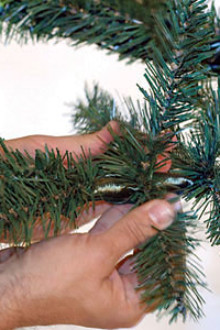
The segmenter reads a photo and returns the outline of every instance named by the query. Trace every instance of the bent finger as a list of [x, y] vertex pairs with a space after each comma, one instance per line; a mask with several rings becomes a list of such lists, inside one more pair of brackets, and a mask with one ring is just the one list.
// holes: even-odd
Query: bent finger
[[75, 136], [75, 139], [72, 145], [72, 151], [70, 147], [68, 150], [72, 152], [77, 155], [82, 153], [82, 148], [85, 155], [86, 157], [90, 154], [94, 156], [105, 152], [107, 148], [107, 145], [114, 139], [113, 134], [120, 134], [119, 123], [115, 121], [111, 121], [104, 127], [99, 131], [91, 134], [87, 134]]
[[[46, 145], [49, 150], [54, 150], [55, 154], [57, 149], [59, 149], [61, 155], [64, 156], [67, 151], [76, 155], [81, 155], [83, 149], [86, 156], [90, 154], [95, 155], [102, 153], [106, 150], [108, 144], [113, 140], [113, 135], [110, 133], [119, 134], [119, 123], [115, 121], [110, 121], [104, 128], [97, 132], [90, 134], [78, 135], [60, 136], [38, 135], [32, 135], [13, 139], [7, 140], [4, 143], [7, 148], [12, 151], [17, 149], [24, 154], [26, 152], [33, 157], [35, 156], [35, 151], [38, 150], [44, 151]], [[0, 153], [4, 154], [3, 148], [0, 148]]]

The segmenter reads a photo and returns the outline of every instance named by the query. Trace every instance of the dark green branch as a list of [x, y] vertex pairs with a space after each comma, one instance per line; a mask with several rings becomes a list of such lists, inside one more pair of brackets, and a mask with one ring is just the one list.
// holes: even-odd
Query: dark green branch
[[[134, 203], [138, 205], [153, 198], [163, 198], [169, 191], [169, 187], [163, 184], [164, 179], [161, 175], [157, 176], [157, 156], [166, 149], [166, 143], [161, 143], [161, 137], [152, 141], [148, 153], [145, 149], [146, 141], [136, 139], [132, 127], [129, 132], [128, 125], [121, 129], [122, 136], [114, 136], [114, 142], [110, 144], [106, 153], [93, 159], [89, 156], [86, 160], [84, 155], [75, 159], [67, 151], [63, 158], [58, 151], [49, 151], [46, 147], [45, 152], [37, 150], [34, 158], [23, 154], [18, 151], [9, 152], [2, 141], [1, 145], [4, 151], [4, 155], [0, 157], [0, 211], [1, 235], [15, 244], [23, 241], [27, 244], [31, 243], [35, 221], [41, 222], [46, 238], [52, 227], [55, 235], [59, 233], [62, 217], [64, 216], [70, 229], [77, 225], [76, 220], [82, 209], [99, 199], [114, 203]], [[193, 308], [186, 294], [195, 290], [198, 285], [203, 285], [194, 271], [190, 273], [186, 268], [185, 261], [186, 256], [192, 253], [191, 240], [190, 236], [185, 236], [187, 230], [192, 224], [184, 219], [175, 223], [173, 230], [159, 233], [157, 239], [143, 246], [137, 258], [137, 268], [140, 278], [140, 286], [145, 289], [144, 300], [149, 305], [156, 301], [158, 310], [171, 310], [171, 319], [176, 319], [180, 312], [185, 317], [188, 312], [195, 318], [200, 317], [199, 308]], [[163, 251], [158, 260], [148, 267], [150, 260], [148, 255], [157, 255], [159, 251]], [[164, 268], [170, 275], [169, 286], [164, 278]], [[68, 165], [63, 165], [64, 160]]]
[[[213, 56], [213, 51], [210, 46], [215, 34], [213, 27], [210, 22], [212, 22], [213, 13], [207, 10], [206, 1], [181, 0], [173, 2], [173, 7], [170, 3], [170, 11], [168, 18], [173, 28], [169, 30], [166, 25], [166, 21], [161, 14], [157, 14], [156, 23], [157, 36], [160, 41], [162, 49], [158, 49], [155, 45], [153, 48], [153, 55], [154, 59], [153, 64], [148, 61], [145, 76], [146, 80], [150, 86], [150, 93], [140, 86], [139, 87], [143, 95], [151, 105], [156, 113], [156, 118], [158, 131], [162, 131], [167, 128], [171, 129], [175, 127], [179, 124], [197, 118], [197, 110], [206, 107], [206, 103], [201, 101], [202, 96], [199, 93], [201, 89], [201, 84], [210, 74], [210, 67], [206, 64], [206, 60]], [[204, 14], [205, 9], [207, 12]]]
[[[84, 132], [93, 131], [100, 128], [106, 120], [115, 119], [123, 121], [120, 136], [114, 136], [114, 140], [102, 156], [85, 159], [84, 155], [76, 160], [67, 151], [64, 157], [68, 166], [63, 166], [63, 158], [58, 151], [49, 151], [46, 147], [45, 152], [37, 151], [34, 159], [17, 151], [9, 152], [1, 142], [5, 155], [0, 157], [0, 227], [2, 234], [16, 244], [22, 240], [30, 244], [35, 222], [41, 220], [46, 236], [53, 225], [55, 235], [59, 232], [62, 216], [67, 218], [70, 226], [74, 226], [78, 215], [82, 208], [98, 200], [105, 200], [114, 203], [132, 203], [136, 206], [154, 198], [164, 198], [170, 190], [167, 180], [167, 175], [184, 177], [193, 183], [184, 191], [188, 198], [195, 197], [198, 203], [205, 196], [204, 211], [210, 199], [213, 203], [208, 226], [209, 236], [212, 242], [219, 244], [219, 209], [217, 205], [219, 198], [219, 166], [218, 162], [220, 141], [219, 110], [219, 100], [212, 91], [207, 94], [201, 83], [210, 76], [210, 66], [206, 65], [213, 52], [209, 46], [215, 38], [215, 29], [212, 13], [208, 12], [205, 0], [171, 0], [167, 2], [168, 10], [165, 15], [149, 11], [144, 16], [140, 9], [147, 5], [147, 0], [141, 4], [130, 1], [126, 2], [129, 6], [126, 11], [125, 2], [111, 1], [21, 1], [4, 1], [1, 16], [2, 22], [6, 23], [6, 36], [10, 39], [15, 32], [22, 39], [29, 35], [34, 39], [71, 38], [76, 44], [85, 42], [97, 44], [102, 48], [119, 53], [121, 58], [142, 59], [154, 59], [154, 63], [149, 62], [147, 66], [146, 79], [150, 86], [150, 92], [140, 88], [146, 100], [143, 106], [139, 102], [137, 107], [130, 101], [128, 105], [129, 120], [122, 119], [113, 99], [106, 93], [95, 88], [94, 95], [87, 94], [87, 105], [81, 102], [77, 104], [78, 112], [74, 118]], [[201, 308], [202, 300], [197, 290], [197, 286], [203, 286], [197, 264], [188, 257], [194, 255], [194, 249], [198, 242], [191, 237], [191, 230], [195, 224], [195, 217], [188, 214], [182, 214], [168, 231], [158, 233], [157, 237], [143, 245], [137, 257], [136, 262], [140, 285], [145, 291], [143, 298], [148, 305], [157, 304], [157, 310], [170, 312], [172, 320], [176, 320], [178, 315], [182, 313], [184, 320], [187, 312], [195, 319], [201, 316]], [[183, 140], [179, 126], [189, 120], [194, 128], [191, 143]], [[158, 174], [165, 164], [172, 159], [172, 167], [166, 175]], [[166, 150], [176, 145], [171, 156]], [[157, 161], [160, 155], [167, 157], [161, 161]], [[172, 141], [177, 131], [177, 143]]]
[[143, 1], [143, 4], [131, 0], [127, 1], [96, 1], [92, 0], [88, 1], [43, 1], [38, 0], [26, 1], [22, 0], [18, 1], [9, 1], [4, 1], [1, 10], [0, 21], [6, 24], [6, 37], [9, 40], [17, 35], [19, 41], [25, 41], [30, 37], [37, 40], [48, 40], [54, 38], [59, 38], [70, 39], [76, 44], [84, 43], [95, 44], [102, 48], [114, 53], [119, 53], [120, 59], [127, 58], [131, 60], [151, 58], [151, 53], [149, 50], [149, 43], [154, 37], [154, 22], [152, 16], [152, 9], [154, 1]]

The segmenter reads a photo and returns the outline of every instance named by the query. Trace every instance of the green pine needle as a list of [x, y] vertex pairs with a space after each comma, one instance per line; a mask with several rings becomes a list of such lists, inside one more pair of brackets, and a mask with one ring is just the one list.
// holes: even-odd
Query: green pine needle
[[[77, 129], [82, 132], [92, 132], [99, 129], [111, 119], [118, 120], [121, 124], [121, 133], [118, 137], [112, 132], [114, 140], [108, 147], [105, 154], [94, 158], [90, 156], [86, 159], [82, 149], [82, 155], [77, 157], [67, 152], [63, 158], [57, 150], [50, 150], [46, 146], [44, 152], [37, 150], [34, 158], [18, 151], [9, 151], [1, 140], [4, 156], [0, 156], [0, 234], [14, 244], [20, 243], [31, 244], [35, 221], [41, 221], [46, 238], [53, 229], [54, 236], [60, 232], [62, 216], [67, 219], [67, 223], [70, 228], [77, 226], [77, 218], [83, 208], [98, 200], [104, 200], [115, 204], [133, 203], [134, 207], [154, 198], [164, 198], [168, 192], [178, 192], [187, 199], [195, 198], [195, 212], [201, 207], [201, 213], [207, 215], [207, 233], [212, 244], [220, 244], [219, 197], [219, 147], [220, 143], [219, 114], [219, 89], [215, 92], [210, 81], [211, 70], [214, 65], [209, 63], [216, 51], [211, 46], [216, 39], [215, 31], [219, 24], [213, 9], [209, 13], [206, 0], [169, 0], [157, 11], [153, 6], [147, 11], [148, 6], [155, 2], [146, 0], [141, 3], [134, 1], [53, 1], [7, 1], [1, 2], [0, 19], [2, 23], [1, 32], [5, 31], [7, 41], [14, 37], [23, 40], [29, 35], [34, 39], [70, 38], [76, 44], [87, 42], [94, 43], [111, 52], [116, 52], [123, 58], [148, 60], [145, 77], [150, 90], [138, 86], [146, 102], [134, 104], [131, 99], [126, 101], [127, 113], [124, 117], [115, 102], [109, 94], [95, 86], [93, 93], [86, 92], [87, 103], [79, 101], [76, 105], [72, 120]], [[205, 286], [201, 270], [196, 259], [195, 248], [198, 244], [193, 231], [197, 222], [195, 215], [180, 213], [172, 226], [141, 246], [136, 258], [135, 268], [139, 277], [139, 287], [144, 289], [143, 298], [148, 307], [155, 306], [160, 314], [169, 313], [171, 322], [176, 321], [181, 314], [184, 321], [189, 314], [194, 320], [202, 316], [202, 300], [198, 288]], [[160, 171], [172, 159], [172, 166], [165, 174]], [[190, 129], [189, 135], [183, 134], [186, 128]], [[162, 154], [165, 159], [157, 161]], [[62, 165], [65, 159], [67, 166]]]

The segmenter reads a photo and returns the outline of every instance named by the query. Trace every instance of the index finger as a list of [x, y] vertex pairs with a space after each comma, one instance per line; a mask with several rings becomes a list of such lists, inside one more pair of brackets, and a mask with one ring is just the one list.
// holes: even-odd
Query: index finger
[[[32, 135], [13, 139], [4, 141], [5, 146], [10, 150], [14, 150], [18, 149], [22, 153], [26, 152], [33, 157], [35, 156], [35, 150], [39, 150], [44, 151], [46, 145], [49, 150], [54, 150], [55, 153], [57, 148], [60, 152], [61, 156], [64, 156], [67, 151], [76, 155], [81, 155], [83, 150], [86, 156], [90, 155], [97, 155], [105, 151], [108, 143], [109, 143], [113, 140], [113, 136], [110, 131], [110, 127], [115, 134], [119, 134], [119, 124], [115, 121], [110, 121], [104, 128], [97, 132], [90, 134], [78, 135], [60, 136], [38, 135]], [[2, 148], [0, 148], [0, 153], [4, 153]]]

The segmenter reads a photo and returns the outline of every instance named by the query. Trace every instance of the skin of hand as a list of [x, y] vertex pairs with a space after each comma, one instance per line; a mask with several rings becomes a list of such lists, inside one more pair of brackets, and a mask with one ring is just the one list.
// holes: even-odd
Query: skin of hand
[[[108, 144], [113, 140], [113, 136], [111, 132], [120, 136], [120, 124], [115, 121], [110, 121], [104, 128], [97, 132], [89, 134], [61, 136], [62, 137], [43, 135], [32, 135], [4, 141], [6, 146], [10, 150], [15, 150], [17, 149], [22, 152], [27, 152], [34, 158], [36, 149], [44, 151], [46, 145], [49, 150], [54, 150], [59, 149], [61, 156], [65, 155], [66, 150], [74, 155], [80, 155], [83, 147], [85, 156], [86, 155], [90, 154], [95, 156], [102, 153], [106, 150]], [[76, 222], [78, 227], [101, 215], [106, 210], [110, 208], [111, 204], [104, 201], [98, 201], [96, 204], [95, 210], [91, 202], [91, 207], [86, 207], [85, 211], [82, 211]], [[167, 147], [166, 153], [158, 156], [158, 163], [163, 163], [163, 165], [157, 172], [168, 172], [171, 166], [171, 160], [167, 159], [169, 151], [173, 149], [173, 145]], [[32, 238], [34, 242], [39, 241], [44, 238], [44, 233], [41, 219], [36, 219], [33, 230]], [[68, 219], [62, 216], [61, 223], [61, 229], [60, 234], [68, 233], [70, 230], [68, 223]], [[52, 223], [48, 237], [53, 236], [54, 227]], [[6, 243], [7, 239], [4, 237], [0, 237], [0, 242]], [[48, 214], [48, 224], [50, 220], [50, 216]], [[0, 153], [3, 153], [3, 151], [0, 146]], [[65, 165], [65, 159], [64, 161], [64, 167]]]
[[113, 206], [105, 211], [95, 226], [89, 233], [81, 234], [66, 234], [34, 244], [26, 250], [20, 248], [9, 254], [0, 265], [0, 329], [5, 330], [35, 325], [70, 324], [108, 329], [127, 327], [133, 326], [142, 319], [145, 313], [151, 311], [152, 307], [148, 309], [140, 303], [140, 292], [134, 289], [137, 284], [137, 275], [132, 269], [133, 256], [121, 260], [126, 253], [157, 233], [156, 227], [161, 231], [171, 224], [175, 216], [175, 206], [164, 200], [153, 200], [130, 211], [131, 205]]
[[[91, 155], [97, 155], [102, 153], [106, 150], [107, 146], [113, 139], [113, 137], [110, 131], [114, 132], [114, 134], [120, 134], [120, 130], [119, 123], [115, 121], [111, 121], [103, 128], [99, 131], [94, 133], [89, 134], [77, 135], [60, 136], [38, 135], [33, 135], [22, 137], [17, 138], [5, 141], [5, 144], [9, 149], [14, 150], [18, 149], [22, 152], [27, 151], [33, 158], [35, 155], [35, 151], [36, 149], [44, 151], [46, 145], [50, 151], [52, 148], [56, 153], [56, 149], [59, 149], [60, 154], [63, 155], [65, 154], [66, 150], [74, 155], [78, 155], [82, 154], [82, 146], [86, 156], [90, 151]], [[1, 148], [0, 152], [2, 152]]]
[[[44, 151], [46, 145], [49, 150], [54, 150], [59, 149], [61, 156], [65, 155], [67, 149], [73, 156], [82, 154], [82, 147], [86, 156], [90, 153], [94, 156], [105, 152], [107, 145], [114, 139], [109, 129], [116, 134], [120, 134], [119, 124], [115, 121], [110, 121], [104, 128], [97, 132], [83, 135], [73, 135], [57, 137], [56, 136], [40, 135], [34, 135], [17, 138], [5, 141], [5, 144], [8, 149], [13, 151], [17, 149], [21, 152], [28, 152], [34, 158], [36, 149]], [[106, 210], [111, 206], [108, 202], [100, 201], [96, 203], [95, 210], [92, 205], [83, 212], [82, 212], [77, 220], [77, 225], [78, 227], [101, 215]], [[33, 236], [32, 234], [33, 241], [38, 241], [44, 238], [44, 233], [41, 219], [36, 219], [33, 230]], [[61, 229], [60, 233], [65, 234], [63, 233], [69, 232], [68, 219], [62, 216], [61, 223]], [[52, 236], [54, 229], [52, 225], [48, 236]], [[8, 241], [4, 237], [0, 237], [0, 241], [5, 243]], [[0, 153], [4, 153], [0, 146]], [[48, 215], [48, 224], [50, 219]], [[65, 165], [65, 159], [64, 161], [64, 167]]]
[[[91, 208], [82, 212], [78, 220], [78, 226], [85, 223], [97, 216], [101, 217], [94, 227], [88, 234], [67, 234], [66, 218], [61, 219], [64, 225], [61, 236], [42, 241], [33, 245], [27, 250], [20, 248], [11, 248], [0, 251], [0, 330], [12, 329], [18, 327], [36, 325], [65, 324], [74, 324], [91, 327], [108, 328], [129, 327], [137, 323], [143, 316], [145, 312], [151, 311], [155, 307], [147, 308], [140, 304], [140, 292], [134, 289], [137, 284], [137, 276], [132, 270], [133, 256], [123, 258], [124, 254], [134, 248], [140, 243], [158, 233], [152, 226], [161, 230], [165, 228], [171, 223], [175, 213], [175, 206], [164, 200], [159, 201], [155, 200], [147, 203], [129, 212], [131, 205], [113, 206], [105, 202], [98, 202], [95, 209]], [[50, 150], [58, 148], [63, 156], [66, 150], [75, 154], [81, 153], [81, 146], [87, 155], [89, 151], [94, 155], [100, 154], [106, 150], [106, 144], [112, 141], [113, 137], [106, 126], [99, 132], [87, 135], [77, 136], [56, 137], [37, 135], [5, 141], [6, 146], [12, 150], [26, 151], [34, 157], [35, 149], [44, 150], [45, 143]], [[44, 238], [41, 222], [37, 220], [33, 237], [37, 242]], [[119, 134], [119, 128], [117, 122], [110, 122], [109, 124], [115, 133]]]

